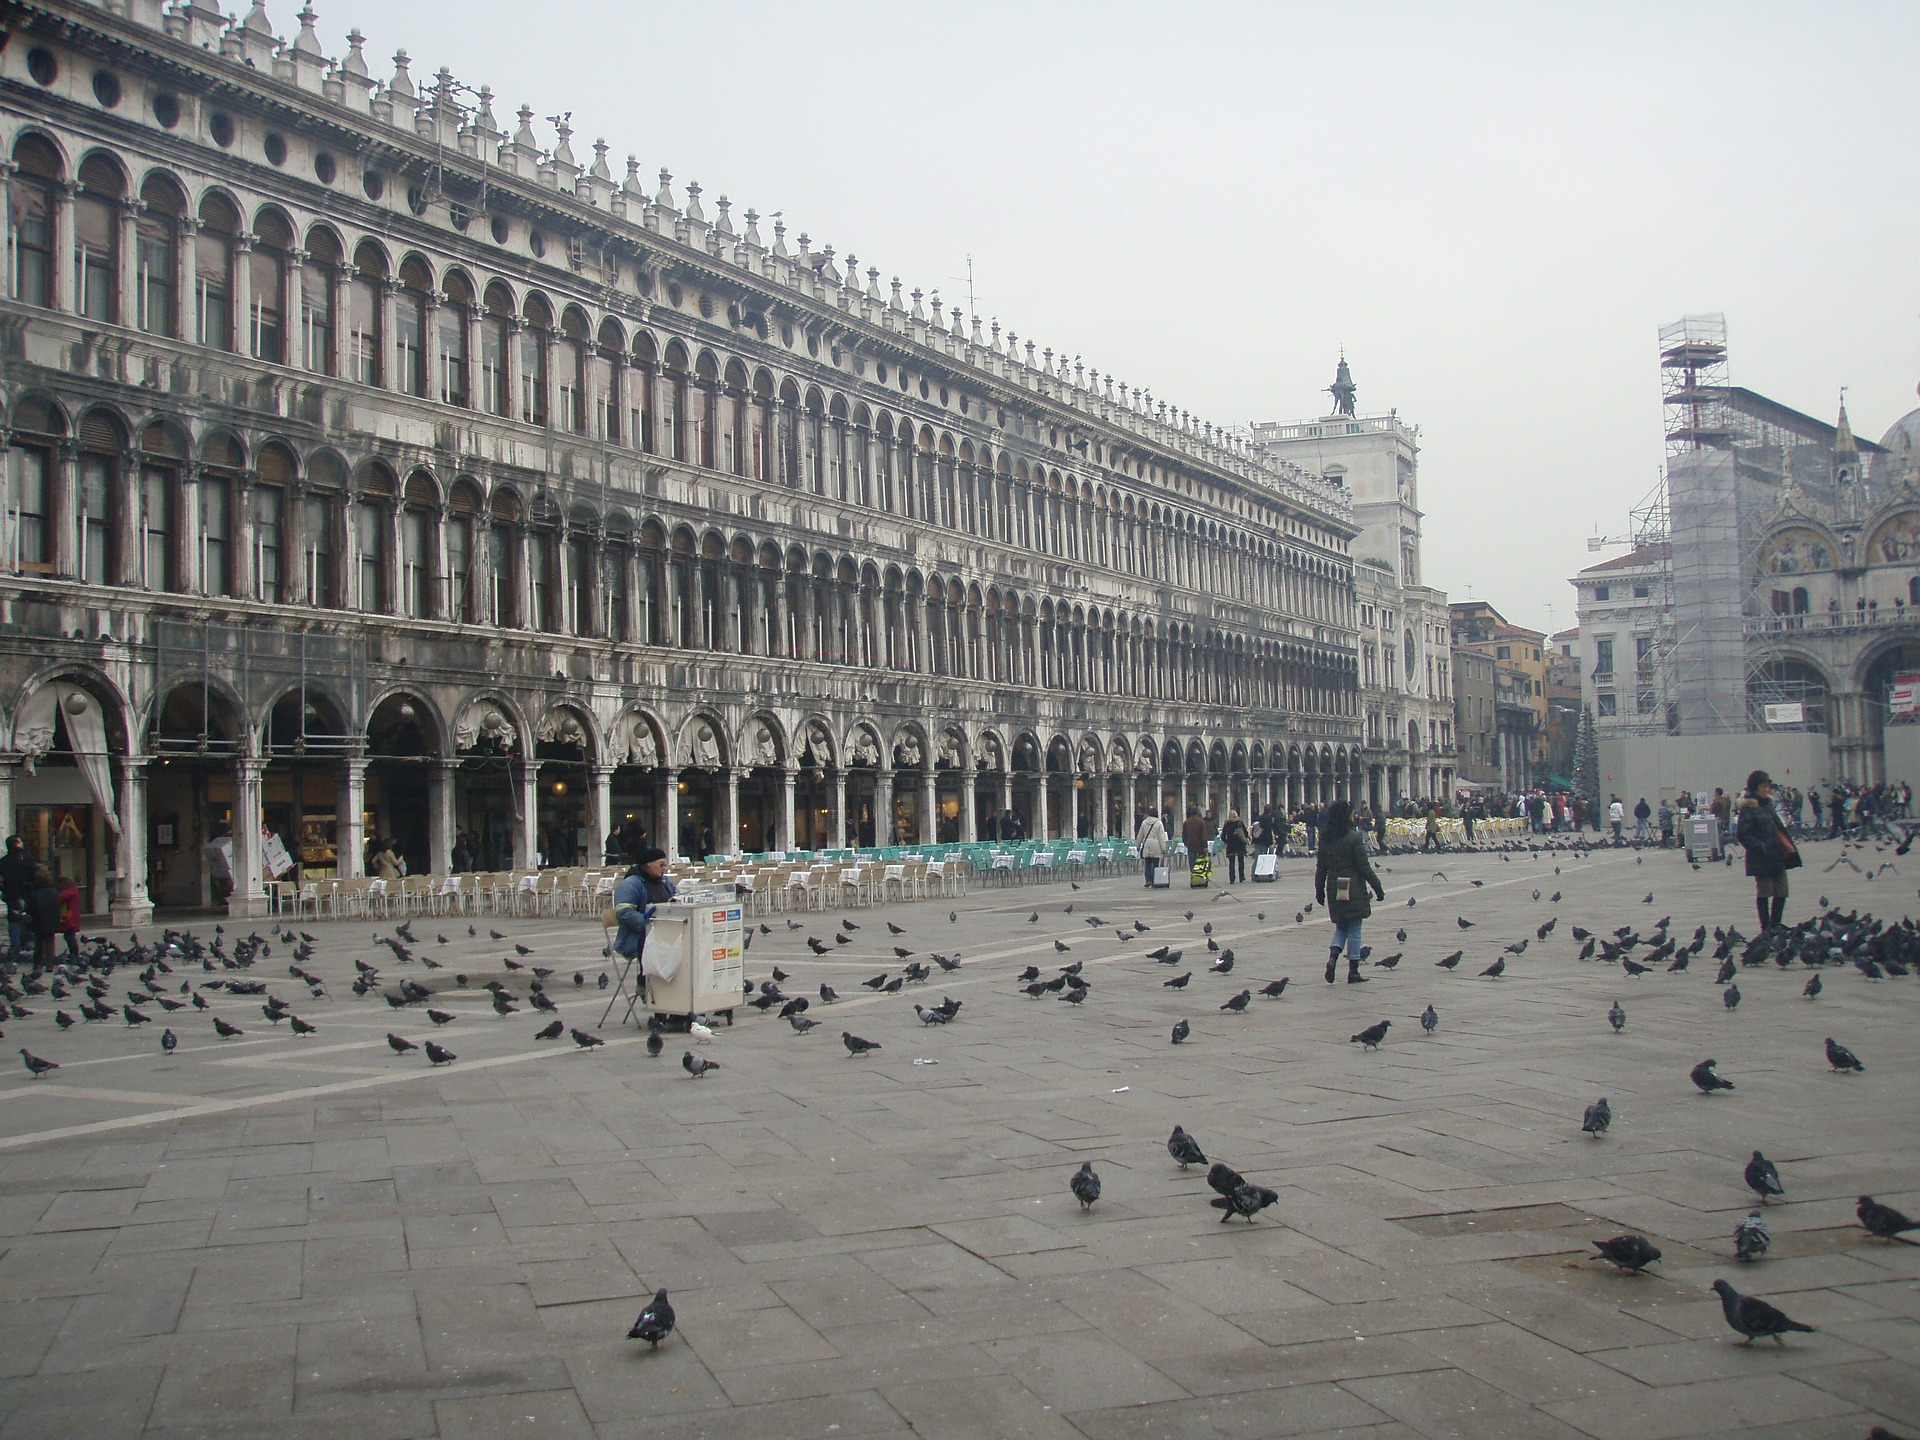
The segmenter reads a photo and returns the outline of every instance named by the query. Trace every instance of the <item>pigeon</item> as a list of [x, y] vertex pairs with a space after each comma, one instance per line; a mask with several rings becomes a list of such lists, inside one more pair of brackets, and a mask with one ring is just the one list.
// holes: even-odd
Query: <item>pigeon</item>
[[128, 1026], [132, 1027], [151, 1022], [151, 1018], [139, 1010], [130, 1005], [122, 1006], [122, 1012]]
[[1069, 1180], [1069, 1188], [1080, 1204], [1083, 1211], [1089, 1209], [1101, 1196], [1101, 1182], [1090, 1161], [1086, 1161]]
[[296, 1015], [289, 1014], [290, 1029], [296, 1035], [304, 1036], [317, 1033], [318, 1026], [303, 1020]]
[[[797, 1013], [787, 1017], [794, 1031], [803, 1034], [820, 1023]], [[658, 1036], [650, 1037], [649, 1044], [650, 1049]]]
[[1646, 1265], [1657, 1262], [1661, 1257], [1661, 1252], [1643, 1237], [1631, 1234], [1625, 1234], [1603, 1241], [1592, 1242], [1602, 1257], [1614, 1264], [1624, 1274], [1640, 1274]]
[[1624, 1028], [1626, 1021], [1626, 1013], [1616, 1000], [1607, 1013], [1608, 1020], [1615, 1033], [1621, 1032]]
[[161, 1046], [164, 1053], [172, 1053], [178, 1046], [178, 1037], [168, 1028], [163, 1030], [161, 1041]]
[[1505, 953], [1517, 956], [1523, 954], [1531, 942], [1524, 938], [1505, 947]]
[[670, 1336], [675, 1327], [676, 1317], [665, 1289], [660, 1288], [653, 1299], [641, 1312], [628, 1333], [627, 1338], [647, 1341], [653, 1349]]
[[1607, 1098], [1603, 1096], [1596, 1102], [1586, 1107], [1582, 1125], [1583, 1132], [1597, 1137], [1606, 1133], [1610, 1126], [1612, 1117], [1610, 1106]]
[[425, 1044], [425, 1052], [430, 1062], [435, 1066], [451, 1062], [457, 1058], [454, 1053], [429, 1039]]
[[1251, 991], [1243, 989], [1219, 1007], [1223, 1011], [1231, 1011], [1236, 1013], [1245, 1012], [1251, 998]]
[[1451, 970], [1457, 967], [1463, 957], [1464, 952], [1458, 950], [1436, 962], [1437, 968], [1445, 968]]
[[854, 1035], [850, 1032], [843, 1031], [842, 1039], [851, 1057], [857, 1057], [882, 1048], [879, 1044]]
[[[645, 1046], [649, 1057], [657, 1059], [662, 1054], [664, 1047], [663, 1035], [655, 1028], [649, 1031]], [[560, 1022], [556, 1021], [547, 1028], [554, 1031], [552, 1038], [558, 1038]]]
[[1479, 974], [1483, 977], [1499, 978], [1503, 974], [1505, 967], [1505, 960], [1503, 956]]
[[886, 973], [882, 973], [868, 980], [861, 982], [864, 987], [876, 991], [883, 989], [888, 983], [888, 977]]
[[817, 955], [823, 955], [827, 953], [827, 947], [815, 937], [809, 936], [806, 942], [809, 949]]
[[1028, 924], [1037, 924], [1039, 920], [1039, 916], [1037, 910], [1029, 915], [1028, 920]]
[[721, 1068], [718, 1063], [694, 1055], [692, 1051], [688, 1051], [683, 1054], [683, 1067], [690, 1076], [696, 1079], [702, 1078], [707, 1071], [714, 1069]]
[[1367, 1049], [1376, 1048], [1385, 1037], [1390, 1025], [1390, 1021], [1383, 1020], [1350, 1037], [1350, 1043], [1360, 1043]]
[[1476, 923], [1467, 920], [1463, 917], [1456, 917], [1456, 923], [1458, 927], [1463, 930], [1473, 928]]
[[598, 1036], [577, 1028], [570, 1028], [569, 1034], [576, 1046], [582, 1049], [588, 1049], [605, 1045], [605, 1041]]
[[543, 1040], [557, 1039], [564, 1031], [565, 1027], [562, 1021], [555, 1019], [536, 1032], [536, 1039]]
[[1190, 1026], [1188, 1021], [1183, 1018], [1175, 1023], [1171, 1031], [1171, 1043], [1177, 1046], [1187, 1040], [1190, 1034]]
[[224, 1021], [218, 1017], [214, 1017], [212, 1023], [217, 1034], [223, 1039], [241, 1036], [245, 1033], [241, 1028]]
[[495, 1012], [503, 1018], [507, 1016], [518, 1012], [518, 1007], [509, 1003], [502, 992], [496, 991], [493, 996], [492, 1005]]
[[1831, 1069], [1837, 1072], [1842, 1071], [1863, 1072], [1864, 1066], [1848, 1048], [1828, 1037], [1825, 1041], [1825, 1053]]
[[1652, 967], [1640, 964], [1629, 958], [1624, 958], [1621, 963], [1624, 970], [1631, 976], [1638, 976], [1648, 973]]
[[435, 1009], [429, 1009], [426, 1013], [432, 1023], [437, 1026], [441, 1026], [451, 1023], [458, 1018], [453, 1014]]
[[1249, 1183], [1242, 1183], [1230, 1194], [1213, 1199], [1209, 1204], [1223, 1211], [1220, 1223], [1225, 1224], [1236, 1214], [1244, 1216], [1250, 1224], [1259, 1211], [1277, 1202], [1279, 1196], [1275, 1190]]
[[1224, 975], [1232, 971], [1235, 961], [1235, 954], [1230, 948], [1222, 952], [1221, 957], [1215, 964], [1210, 967], [1210, 973], [1220, 974]]
[[1191, 1164], [1208, 1164], [1207, 1159], [1196, 1141], [1177, 1123], [1167, 1143], [1168, 1152], [1184, 1171]]
[[395, 1034], [389, 1032], [386, 1036], [387, 1043], [394, 1053], [402, 1054], [419, 1048], [415, 1043]]
[[1772, 1241], [1771, 1231], [1758, 1210], [1754, 1210], [1736, 1226], [1734, 1238], [1737, 1259], [1743, 1262], [1756, 1260], [1770, 1249]]
[[1071, 947], [1056, 938], [1053, 942], [1053, 947], [1057, 953], [1071, 953]]
[[1729, 984], [1722, 996], [1724, 1007], [1730, 1011], [1737, 1008], [1741, 999], [1741, 993], [1737, 984]]
[[892, 922], [886, 922], [889, 933], [895, 936], [903, 935], [905, 932], [904, 928]]
[[1439, 1016], [1430, 1002], [1421, 1014], [1419, 1019], [1423, 1032], [1430, 1035], [1436, 1030]]
[[914, 1009], [923, 1026], [949, 1023], [950, 1018], [945, 1012], [938, 1010], [930, 1010], [921, 1004], [915, 1003]]
[[1784, 1190], [1776, 1166], [1764, 1157], [1759, 1150], [1755, 1150], [1744, 1171], [1747, 1186], [1760, 1196], [1763, 1204], [1769, 1199], [1776, 1196], [1784, 1198]]
[[1242, 1176], [1224, 1163], [1216, 1162], [1210, 1167], [1207, 1177], [1207, 1184], [1220, 1196], [1230, 1196], [1246, 1182]]
[[1777, 1343], [1784, 1344], [1783, 1335], [1792, 1332], [1815, 1333], [1814, 1328], [1791, 1320], [1775, 1307], [1758, 1297], [1741, 1295], [1724, 1279], [1716, 1279], [1711, 1287], [1720, 1297], [1725, 1318], [1730, 1328], [1744, 1337], [1741, 1343], [1749, 1347], [1755, 1338], [1774, 1337]]
[[1871, 1196], [1863, 1195], [1857, 1198], [1856, 1216], [1869, 1233], [1877, 1237], [1910, 1245], [1920, 1243], [1904, 1239], [1903, 1232], [1920, 1230], [1920, 1222], [1909, 1218], [1899, 1211], [1876, 1200]]
[[28, 1071], [36, 1079], [45, 1074], [60, 1068], [59, 1064], [34, 1055], [22, 1047], [19, 1052]]
[[1163, 988], [1184, 989], [1192, 978], [1192, 972], [1185, 972], [1163, 983]]
[[1732, 1082], [1726, 1080], [1714, 1073], [1715, 1060], [1710, 1058], [1698, 1063], [1690, 1072], [1690, 1078], [1703, 1094], [1710, 1095], [1716, 1091], [1723, 1090], [1732, 1091], [1735, 1087]]
[[1803, 997], [1811, 999], [1817, 998], [1823, 988], [1821, 977], [1817, 973], [1809, 977], [1803, 989]]
[[1268, 998], [1279, 998], [1284, 992], [1290, 977], [1283, 977], [1276, 981], [1269, 982], [1258, 991], [1261, 996]]
[[1373, 963], [1376, 968], [1384, 968], [1390, 970], [1396, 968], [1403, 955], [1398, 952]]
[[907, 977], [903, 974], [902, 976], [897, 976], [887, 982], [881, 989], [883, 993], [891, 995], [900, 993], [904, 986]]

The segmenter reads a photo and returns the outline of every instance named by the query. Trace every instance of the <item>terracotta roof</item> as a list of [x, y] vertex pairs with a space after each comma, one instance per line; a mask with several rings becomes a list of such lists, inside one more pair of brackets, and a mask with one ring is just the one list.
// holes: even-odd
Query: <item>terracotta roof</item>
[[1579, 571], [1581, 576], [1627, 569], [1656, 567], [1668, 559], [1670, 548], [1668, 544], [1663, 543], [1639, 549]]

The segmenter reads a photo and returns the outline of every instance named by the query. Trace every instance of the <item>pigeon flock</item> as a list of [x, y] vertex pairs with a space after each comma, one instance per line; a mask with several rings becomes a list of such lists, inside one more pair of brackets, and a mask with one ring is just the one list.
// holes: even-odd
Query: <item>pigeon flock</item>
[[[744, 983], [741, 1038], [720, 1047], [701, 1018], [643, 1024], [644, 1054], [655, 1060], [683, 1033], [682, 1074], [730, 1093], [741, 1071], [715, 1052], [755, 1042], [754, 1011], [801, 1048], [816, 1029], [874, 1075], [940, 1062], [942, 1038], [983, 1024], [950, 989], [1007, 987], [990, 1024], [1027, 1014], [1053, 1030], [1115, 1003], [1165, 1016], [1128, 1029], [1143, 1056], [1156, 1045], [1165, 1065], [1227, 1036], [1258, 1035], [1300, 1012], [1298, 978], [1317, 994], [1323, 932], [1306, 926], [1316, 907], [1260, 909], [1261, 891], [1224, 889], [1150, 898], [1139, 914], [1085, 911], [1142, 903], [1101, 890], [1101, 898], [1024, 902], [1026, 943], [967, 958], [975, 943], [960, 913], [919, 906], [867, 934], [854, 918], [768, 916], [748, 933], [778, 961]], [[1402, 1046], [1441, 1057], [1453, 1035], [1482, 1034], [1475, 998], [1570, 967], [1613, 966], [1615, 996], [1591, 1014], [1596, 1056], [1633, 1041], [1636, 1014], [1666, 1011], [1684, 984], [1721, 997], [1711, 1043], [1674, 1059], [1661, 1088], [1712, 1105], [1728, 1134], [1744, 1128], [1745, 1084], [1759, 1071], [1794, 1068], [1869, 1104], [1897, 1110], [1903, 1097], [1875, 1094], [1874, 1045], [1842, 1029], [1817, 1053], [1783, 1057], [1753, 1033], [1753, 1015], [1783, 1004], [1820, 1006], [1836, 985], [1888, 986], [1920, 974], [1920, 933], [1913, 921], [1827, 903], [1793, 926], [1748, 936], [1735, 925], [1675, 924], [1672, 915], [1606, 929], [1561, 922], [1557, 884], [1531, 889], [1538, 920], [1518, 935], [1499, 935], [1479, 878], [1460, 885], [1438, 872], [1420, 920], [1375, 917], [1368, 928], [1390, 954], [1361, 953], [1365, 972], [1336, 983], [1348, 1023], [1339, 1025], [1355, 1067], [1390, 1065]], [[562, 1003], [607, 986], [603, 955], [542, 964], [539, 948], [487, 929], [502, 951], [497, 967], [435, 958], [447, 936], [416, 936], [412, 920], [372, 936], [372, 951], [323, 967], [317, 935], [277, 922], [239, 938], [171, 928], [121, 943], [99, 936], [47, 974], [0, 962], [0, 997], [30, 1081], [58, 1074], [62, 1035], [79, 1026], [108, 1029], [160, 1055], [281, 1035], [292, 1045], [340, 1023], [343, 1003], [386, 1018], [384, 1049], [394, 1067], [457, 1068], [459, 1037], [478, 1026], [516, 1027], [535, 1044], [591, 1053], [608, 1045]], [[1165, 1145], [1176, 1175], [1198, 1170], [1220, 1225], [1283, 1213], [1282, 1192], [1209, 1157], [1195, 1133], [1177, 1124]], [[1789, 1201], [1780, 1165], [1805, 1182], [1789, 1149], [1778, 1164], [1752, 1146], [1742, 1177], [1753, 1200], [1720, 1254], [1747, 1267], [1762, 1267], [1779, 1242], [1767, 1217]], [[1622, 1083], [1564, 1122], [1595, 1155], [1633, 1134], [1654, 1079], [1623, 1068]], [[1813, 1330], [1721, 1278], [1712, 1285], [1741, 1344]], [[1091, 1225], [1141, 1183], [1137, 1165], [1109, 1166], [1110, 1188], [1092, 1158], [1066, 1176], [1066, 1189]], [[1854, 1216], [1869, 1241], [1917, 1245], [1920, 1223], [1871, 1195], [1860, 1195]], [[1661, 1263], [1661, 1250], [1643, 1234], [1591, 1238], [1595, 1259], [1632, 1278]], [[1577, 845], [1491, 847], [1502, 863], [1573, 871], [1592, 857]], [[674, 1309], [660, 1289], [628, 1333], [655, 1349], [675, 1331]], [[1380, 997], [1422, 975], [1419, 990], [1394, 1005]], [[352, 1038], [379, 1045], [380, 1028], [356, 1022]], [[1613, 902], [1657, 907], [1657, 890]], [[344, 945], [344, 927], [326, 931], [328, 947]], [[842, 1026], [821, 1017], [835, 1007], [849, 1011]]]

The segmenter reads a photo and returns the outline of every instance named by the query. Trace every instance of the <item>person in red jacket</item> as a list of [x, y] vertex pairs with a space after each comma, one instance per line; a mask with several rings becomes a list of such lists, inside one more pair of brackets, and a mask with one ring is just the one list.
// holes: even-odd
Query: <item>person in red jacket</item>
[[79, 954], [78, 939], [81, 923], [81, 896], [77, 883], [71, 876], [56, 876], [55, 883], [60, 903], [59, 933], [64, 937], [67, 955], [78, 958]]

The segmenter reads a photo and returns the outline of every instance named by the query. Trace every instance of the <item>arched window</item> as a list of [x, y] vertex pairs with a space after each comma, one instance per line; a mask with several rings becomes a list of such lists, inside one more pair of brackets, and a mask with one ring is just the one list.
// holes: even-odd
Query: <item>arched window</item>
[[55, 509], [56, 495], [55, 455], [65, 428], [54, 406], [36, 399], [20, 400], [13, 416], [11, 452], [14, 458], [14, 488], [10, 518], [12, 522], [12, 567], [20, 572], [41, 574], [51, 573], [56, 563]]
[[566, 540], [568, 552], [568, 578], [571, 590], [571, 617], [573, 633], [582, 636], [593, 636], [596, 632], [596, 623], [602, 619], [595, 604], [595, 587], [601, 579], [593, 534], [577, 528], [580, 522], [576, 520], [576, 528], [571, 529]]
[[688, 458], [685, 431], [685, 421], [688, 397], [687, 357], [684, 349], [677, 341], [669, 344], [665, 358], [665, 382], [662, 393], [661, 416], [661, 452], [669, 458], [683, 461]]
[[55, 190], [64, 170], [58, 153], [50, 143], [37, 135], [21, 137], [13, 152], [14, 171], [8, 181], [11, 294], [22, 303], [48, 308], [54, 306], [56, 274], [54, 247]]
[[126, 441], [117, 421], [102, 411], [88, 414], [80, 424], [77, 463], [77, 578], [91, 584], [102, 585], [124, 583], [121, 522], [127, 517], [126, 497], [122, 494], [122, 472]]
[[424, 472], [416, 471], [407, 479], [401, 521], [403, 614], [413, 618], [428, 619], [434, 618], [438, 570], [434, 539], [438, 508], [437, 489], [431, 477]]
[[1920, 576], [1910, 578], [1908, 585], [1908, 604], [1913, 605], [1920, 605]]
[[233, 562], [234, 520], [234, 495], [244, 461], [239, 446], [230, 436], [216, 433], [203, 442], [198, 486], [200, 503], [200, 572], [202, 593], [221, 598], [234, 594], [235, 568]]
[[592, 403], [595, 435], [604, 442], [619, 443], [622, 437], [620, 369], [625, 352], [624, 339], [617, 324], [609, 318], [601, 323], [591, 355], [588, 385]]
[[402, 393], [423, 397], [429, 395], [426, 351], [429, 299], [432, 282], [426, 264], [416, 256], [409, 256], [401, 266], [394, 312], [396, 386]]
[[474, 619], [473, 577], [472, 573], [476, 525], [482, 508], [482, 499], [471, 483], [463, 481], [455, 485], [450, 498], [444, 532], [448, 618], [457, 623], [468, 623]]
[[490, 526], [487, 535], [489, 568], [492, 580], [489, 621], [496, 627], [513, 627], [521, 623], [517, 602], [519, 506], [517, 499], [510, 492], [502, 491], [493, 500]]
[[255, 358], [277, 365], [286, 362], [286, 316], [285, 311], [289, 253], [293, 246], [293, 232], [283, 217], [269, 210], [256, 218], [253, 246], [248, 258], [249, 276], [249, 324], [251, 352]]
[[443, 403], [466, 408], [471, 402], [469, 331], [474, 293], [465, 278], [457, 272], [449, 272], [443, 286], [443, 299], [438, 318], [438, 333], [440, 357], [440, 392]]
[[356, 251], [354, 272], [349, 287], [349, 378], [361, 384], [376, 386], [383, 384], [384, 341], [382, 313], [382, 297], [387, 271], [384, 257], [375, 245], [366, 241]]
[[141, 481], [141, 581], [149, 590], [175, 592], [183, 589], [178, 518], [180, 503], [181, 475], [186, 457], [185, 446], [176, 433], [162, 424], [149, 425], [140, 445]]
[[536, 501], [531, 513], [526, 546], [528, 573], [529, 628], [552, 633], [560, 629], [562, 596], [558, 583], [559, 514], [556, 509]]
[[618, 520], [618, 528], [610, 521], [608, 540], [600, 553], [600, 593], [603, 636], [616, 642], [625, 642], [633, 638], [629, 628], [630, 533], [624, 528], [626, 521]]
[[587, 355], [589, 340], [584, 318], [577, 309], [569, 308], [563, 316], [558, 371], [558, 410], [560, 425], [575, 433], [586, 433]]
[[551, 312], [539, 296], [529, 296], [523, 308], [524, 327], [522, 331], [520, 378], [521, 382], [520, 417], [523, 422], [543, 427], [548, 424], [548, 346], [551, 328]]
[[481, 406], [487, 413], [504, 417], [511, 416], [511, 397], [508, 387], [508, 347], [512, 342], [514, 323], [511, 297], [503, 285], [488, 285], [485, 297], [485, 315], [480, 326], [480, 350]]
[[318, 608], [339, 608], [343, 605], [341, 580], [338, 563], [339, 540], [346, 494], [345, 463], [328, 451], [314, 456], [308, 463], [306, 490], [301, 500], [300, 533], [301, 557], [299, 598], [303, 603]]
[[394, 487], [393, 479], [384, 469], [375, 468], [364, 477], [353, 506], [353, 539], [357, 565], [357, 601], [359, 610], [376, 613], [392, 613], [388, 582], [391, 521]]
[[170, 337], [178, 335], [179, 246], [184, 203], [178, 188], [166, 176], [152, 175], [143, 183], [140, 194], [141, 208], [135, 219], [136, 253], [136, 325], [145, 332]]
[[120, 318], [118, 275], [120, 212], [125, 192], [121, 170], [106, 156], [95, 153], [82, 162], [79, 172], [80, 188], [74, 198], [74, 254], [76, 311], [83, 317], [104, 323], [117, 323]]
[[206, 347], [229, 351], [234, 350], [233, 263], [239, 219], [229, 203], [217, 195], [209, 195], [201, 205], [198, 231], [194, 239], [196, 341]]
[[342, 258], [340, 243], [328, 229], [317, 228], [309, 233], [300, 278], [301, 287], [302, 365], [311, 372], [331, 376], [339, 374], [336, 343], [335, 280]]
[[629, 386], [628, 434], [632, 443], [647, 452], [657, 452], [655, 425], [657, 402], [655, 387], [658, 377], [657, 351], [653, 337], [643, 332], [635, 337], [632, 354], [632, 363], [638, 374]]
[[261, 447], [252, 499], [254, 571], [254, 599], [275, 604], [287, 598], [286, 530], [289, 494], [296, 477], [292, 454], [276, 442]]

